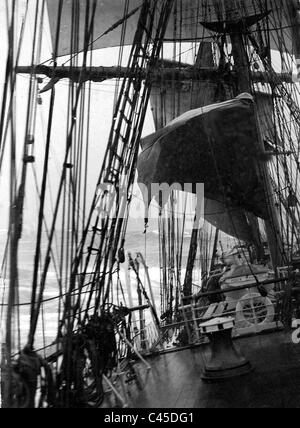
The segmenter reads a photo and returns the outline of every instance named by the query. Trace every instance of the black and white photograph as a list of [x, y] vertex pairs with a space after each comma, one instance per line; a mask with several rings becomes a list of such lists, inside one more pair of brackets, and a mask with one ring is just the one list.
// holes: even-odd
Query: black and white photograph
[[300, 408], [300, 0], [0, 0], [0, 409], [94, 408], [101, 411], [99, 423], [130, 426], [172, 424], [195, 425], [200, 423], [199, 408]]

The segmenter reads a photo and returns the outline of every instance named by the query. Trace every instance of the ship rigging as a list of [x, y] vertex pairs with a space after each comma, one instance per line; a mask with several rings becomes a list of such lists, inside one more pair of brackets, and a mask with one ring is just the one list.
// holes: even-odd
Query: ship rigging
[[[121, 1], [75, 0], [12, 0], [11, 4], [6, 3], [2, 15], [7, 60], [1, 69], [4, 83], [1, 90], [0, 137], [0, 184], [7, 195], [7, 205], [0, 208], [7, 213], [6, 242], [2, 249], [1, 358], [2, 407], [98, 407], [112, 405], [131, 406], [127, 388], [146, 389], [151, 366], [146, 356], [206, 344], [207, 329], [220, 324], [238, 337], [265, 332], [269, 338], [285, 327], [291, 327], [299, 315], [300, 223], [299, 198], [299, 149], [300, 107], [298, 65], [300, 56], [299, 35], [299, 2], [278, 0], [129, 0]], [[166, 200], [138, 197], [138, 185], [149, 187], [166, 183], [172, 188]], [[138, 198], [146, 214], [137, 223], [136, 257], [131, 243], [133, 211]], [[101, 118], [98, 94], [108, 83], [113, 90], [109, 113], [101, 105]], [[105, 50], [116, 46], [113, 64], [98, 63], [97, 49], [105, 60]], [[205, 183], [203, 200], [195, 200], [196, 183]], [[176, 184], [192, 183], [189, 193], [172, 187]], [[104, 122], [110, 123], [105, 142], [101, 134]], [[148, 260], [147, 253], [154, 240], [154, 259]], [[31, 41], [29, 54], [23, 52], [26, 39]], [[160, 276], [153, 280], [150, 268], [157, 268]], [[157, 218], [152, 220], [147, 209], [152, 206]], [[20, 91], [21, 79], [26, 79], [25, 90]], [[248, 373], [249, 364], [243, 360], [242, 368]], [[145, 131], [150, 116], [152, 132]], [[211, 376], [210, 365], [206, 364], [206, 376]], [[203, 217], [196, 215], [202, 203]], [[54, 325], [54, 334], [47, 334], [49, 327]], [[158, 278], [158, 293], [152, 285]]]

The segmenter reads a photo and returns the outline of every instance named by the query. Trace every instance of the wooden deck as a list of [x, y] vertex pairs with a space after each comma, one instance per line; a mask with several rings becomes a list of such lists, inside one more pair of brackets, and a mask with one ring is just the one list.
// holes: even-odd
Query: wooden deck
[[234, 343], [250, 361], [254, 369], [252, 373], [236, 379], [215, 384], [208, 384], [202, 381], [201, 375], [205, 361], [209, 355], [209, 348], [205, 346], [161, 355], [148, 360], [152, 367], [146, 385], [142, 391], [131, 386], [131, 407], [140, 408], [273, 408], [300, 408], [300, 345], [292, 344], [291, 333], [281, 332], [276, 332], [268, 334], [238, 339]]

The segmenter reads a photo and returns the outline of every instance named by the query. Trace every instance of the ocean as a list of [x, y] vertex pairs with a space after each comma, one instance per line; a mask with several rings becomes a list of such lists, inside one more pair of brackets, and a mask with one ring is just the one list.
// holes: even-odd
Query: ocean
[[[22, 347], [26, 344], [29, 329], [30, 315], [30, 307], [29, 303], [31, 299], [32, 279], [36, 234], [32, 231], [23, 234], [19, 249], [19, 303], [23, 306], [19, 307], [19, 318], [16, 312], [14, 322], [15, 337], [19, 338]], [[160, 284], [161, 268], [159, 250], [159, 232], [151, 225], [145, 235], [143, 226], [137, 231], [132, 229], [127, 233], [125, 247], [126, 254], [130, 253], [134, 260], [137, 253], [141, 253], [145, 259], [149, 272], [156, 307], [160, 317], [161, 311], [161, 288]], [[52, 263], [48, 273], [43, 299], [48, 301], [43, 303], [38, 325], [35, 345], [36, 349], [43, 348], [51, 344], [56, 337], [59, 320], [59, 302], [56, 298], [59, 294], [57, 274]], [[5, 335], [5, 305], [10, 277], [3, 270], [0, 285], [0, 299], [1, 307], [0, 320], [1, 324], [0, 339], [3, 344]], [[128, 266], [125, 262], [121, 267], [119, 275], [123, 292], [121, 292], [120, 285], [113, 287], [118, 291], [118, 299], [115, 292], [114, 299], [116, 303], [130, 307], [129, 297], [126, 280]], [[130, 269], [130, 287], [133, 306], [138, 306], [137, 281], [134, 272]], [[187, 231], [183, 237], [183, 248], [182, 267], [186, 265], [191, 235]], [[196, 292], [200, 290], [202, 272], [198, 261], [195, 267], [193, 281], [196, 286], [194, 290]], [[7, 232], [0, 229], [0, 259], [2, 263], [6, 240]], [[140, 277], [149, 296], [150, 292], [144, 270], [140, 268]], [[233, 241], [227, 238], [223, 243], [223, 248], [232, 247]], [[146, 322], [152, 323], [152, 319], [150, 311], [146, 311]], [[183, 267], [181, 273], [180, 284], [184, 282], [185, 270]], [[41, 250], [45, 254], [46, 244], [44, 240]], [[16, 348], [19, 343], [15, 343]], [[59, 249], [59, 241], [57, 245]]]
[[[35, 233], [24, 233], [19, 249], [19, 302], [22, 306], [19, 309], [19, 320], [16, 312], [14, 322], [15, 337], [20, 336], [21, 346], [26, 344], [29, 328], [30, 317], [29, 304], [31, 297], [33, 264], [34, 260], [35, 244]], [[130, 253], [134, 259], [137, 253], [141, 253], [145, 259], [148, 267], [153, 292], [157, 309], [160, 313], [160, 272], [159, 249], [159, 233], [155, 230], [148, 230], [146, 234], [142, 230], [138, 231], [130, 231], [127, 235], [125, 248], [126, 254]], [[46, 287], [44, 293], [44, 300], [51, 299], [43, 304], [37, 330], [35, 347], [38, 349], [50, 345], [56, 337], [59, 319], [58, 312], [59, 314], [58, 300], [54, 298], [59, 295], [58, 278], [52, 264], [48, 274]], [[0, 285], [1, 307], [1, 344], [4, 340], [5, 330], [5, 307], [2, 306], [6, 303], [9, 280], [9, 275], [3, 272]], [[126, 279], [127, 264], [121, 265], [120, 275], [121, 285], [124, 292], [124, 296], [120, 291], [118, 302], [129, 306]], [[132, 305], [138, 306], [137, 281], [132, 270], [130, 274], [132, 295]], [[0, 233], [0, 253], [2, 262], [6, 241], [6, 231], [2, 230]], [[186, 262], [187, 249], [189, 244], [190, 237], [187, 233], [184, 239], [184, 244], [185, 254], [182, 262]], [[149, 289], [143, 268], [140, 271], [140, 277], [149, 295]], [[148, 321], [151, 321], [150, 311], [146, 316]], [[42, 253], [46, 248], [46, 242], [42, 247]], [[184, 278], [184, 269], [181, 276]]]

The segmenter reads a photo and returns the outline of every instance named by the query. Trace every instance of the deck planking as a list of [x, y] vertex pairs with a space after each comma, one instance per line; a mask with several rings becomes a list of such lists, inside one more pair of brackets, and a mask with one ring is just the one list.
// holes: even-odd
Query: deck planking
[[131, 388], [131, 406], [137, 408], [279, 408], [300, 408], [300, 345], [293, 344], [290, 333], [281, 331], [272, 333], [237, 339], [235, 344], [252, 364], [253, 372], [242, 377], [216, 383], [206, 383], [201, 378], [205, 362], [209, 357], [209, 345], [160, 355], [148, 359], [152, 369], [143, 390], [138, 390], [134, 387]]

